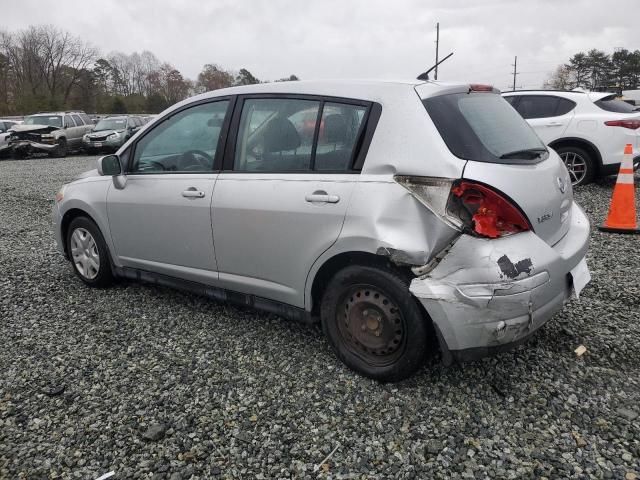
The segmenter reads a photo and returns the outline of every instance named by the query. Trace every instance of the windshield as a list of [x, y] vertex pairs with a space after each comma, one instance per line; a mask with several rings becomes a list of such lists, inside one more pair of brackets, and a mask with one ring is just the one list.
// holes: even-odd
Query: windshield
[[99, 121], [93, 131], [114, 130], [125, 130], [127, 123], [127, 118], [107, 118]]
[[546, 158], [548, 154], [545, 146], [532, 129], [510, 104], [497, 94], [484, 93], [459, 93], [427, 98], [423, 102], [429, 114], [450, 151], [459, 158], [494, 163], [534, 163]]
[[24, 119], [24, 124], [29, 125], [45, 125], [57, 127], [62, 127], [62, 117], [60, 116], [33, 115], [35, 116], [29, 116]]
[[636, 113], [638, 107], [635, 106], [623, 101], [615, 99], [615, 96], [608, 96], [594, 102], [598, 107], [606, 111], [612, 112], [623, 113]]

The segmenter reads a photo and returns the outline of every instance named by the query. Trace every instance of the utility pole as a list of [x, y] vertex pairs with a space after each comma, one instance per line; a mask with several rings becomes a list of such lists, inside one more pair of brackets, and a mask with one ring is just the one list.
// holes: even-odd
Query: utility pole
[[513, 89], [515, 92], [516, 88], [516, 77], [518, 73], [517, 70], [517, 56], [515, 56], [514, 64], [513, 65], [514, 69], [513, 74]]
[[439, 21], [436, 26], [436, 46], [435, 63], [436, 65], [435, 70], [435, 74], [434, 76], [436, 81], [438, 78], [438, 63], [439, 55], [438, 57], [439, 51]]

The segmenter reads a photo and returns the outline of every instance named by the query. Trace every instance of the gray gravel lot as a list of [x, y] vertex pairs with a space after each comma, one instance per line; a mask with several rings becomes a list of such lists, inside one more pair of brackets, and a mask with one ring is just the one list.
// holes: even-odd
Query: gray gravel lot
[[[171, 290], [126, 282], [107, 290], [89, 290], [75, 278], [69, 265], [55, 251], [50, 226], [50, 209], [55, 189], [78, 173], [93, 167], [94, 157], [0, 161], [0, 478], [95, 478], [113, 469], [116, 479], [149, 478], [461, 478], [640, 478], [640, 237], [599, 233], [594, 227], [588, 261], [593, 279], [582, 298], [556, 317], [526, 347], [479, 362], [447, 369], [433, 362], [412, 379], [398, 384], [379, 384], [351, 373], [332, 355], [319, 329], [291, 323], [271, 315], [242, 310]], [[577, 197], [595, 225], [605, 217], [611, 192], [611, 180], [579, 189]], [[316, 473], [313, 468], [337, 446], [334, 456]], [[578, 359], [573, 350], [583, 343], [589, 351]]]

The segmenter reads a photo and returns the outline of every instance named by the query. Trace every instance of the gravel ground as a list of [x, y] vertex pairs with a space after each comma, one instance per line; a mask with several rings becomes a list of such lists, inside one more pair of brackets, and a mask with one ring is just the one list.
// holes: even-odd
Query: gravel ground
[[[0, 478], [94, 478], [113, 470], [115, 479], [264, 478], [632, 478], [640, 477], [640, 288], [638, 284], [640, 237], [603, 234], [594, 229], [588, 262], [594, 279], [581, 298], [554, 318], [526, 347], [475, 363], [448, 368], [432, 363], [410, 380], [397, 384], [380, 384], [352, 374], [333, 356], [318, 329], [290, 323], [274, 316], [239, 309], [170, 290], [128, 282], [104, 291], [85, 288], [54, 249], [49, 213], [56, 188], [76, 174], [93, 167], [94, 157], [72, 157], [62, 160], [40, 159], [0, 162], [0, 420]], [[604, 218], [611, 192], [611, 180], [579, 189], [576, 195], [595, 225]], [[317, 472], [313, 468], [335, 449], [334, 455]], [[573, 351], [582, 343], [589, 350], [580, 358]]]

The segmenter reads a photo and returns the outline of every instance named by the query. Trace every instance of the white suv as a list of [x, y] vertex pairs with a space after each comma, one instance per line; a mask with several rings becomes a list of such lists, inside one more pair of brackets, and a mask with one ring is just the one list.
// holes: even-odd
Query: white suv
[[[567, 167], [574, 185], [587, 184], [597, 177], [614, 174], [618, 171], [625, 145], [631, 143], [636, 150], [640, 145], [640, 111], [636, 111], [636, 107], [616, 99], [614, 94], [600, 92], [541, 90], [503, 92], [504, 98], [523, 116], [545, 143], [557, 151]], [[637, 169], [640, 156], [634, 157], [634, 165]]]

